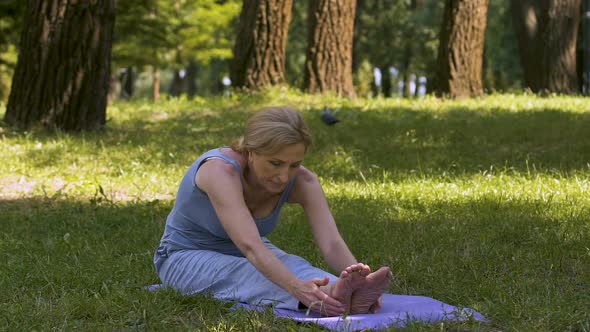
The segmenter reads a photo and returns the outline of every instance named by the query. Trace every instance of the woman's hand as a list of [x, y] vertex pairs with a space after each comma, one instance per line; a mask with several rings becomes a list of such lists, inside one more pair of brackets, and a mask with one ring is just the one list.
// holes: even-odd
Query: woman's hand
[[293, 294], [300, 302], [313, 311], [317, 312], [325, 316], [338, 316], [345, 313], [345, 305], [330, 296], [320, 289], [321, 286], [327, 286], [329, 283], [329, 277], [327, 276], [322, 279], [320, 278], [315, 278], [311, 280], [300, 280], [293, 289]]

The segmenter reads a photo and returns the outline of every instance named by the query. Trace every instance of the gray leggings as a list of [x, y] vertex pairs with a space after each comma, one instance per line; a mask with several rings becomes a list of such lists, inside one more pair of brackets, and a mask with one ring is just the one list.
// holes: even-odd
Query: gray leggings
[[[234, 301], [258, 305], [274, 304], [275, 308], [295, 310], [299, 309], [299, 301], [286, 291], [269, 280], [263, 275], [244, 257], [239, 257], [208, 250], [180, 250], [172, 253], [163, 263], [159, 272], [159, 276], [165, 286], [178, 290], [183, 294], [209, 293], [219, 300], [228, 301]], [[289, 270], [300, 279], [307, 280], [329, 276], [331, 282], [337, 281], [337, 277], [332, 274], [315, 267], [301, 257], [289, 254], [273, 245], [265, 239], [264, 243]]]

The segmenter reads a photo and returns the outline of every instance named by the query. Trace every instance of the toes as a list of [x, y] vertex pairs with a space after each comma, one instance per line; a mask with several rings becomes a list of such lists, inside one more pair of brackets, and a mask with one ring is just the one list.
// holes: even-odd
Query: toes
[[369, 266], [367, 265], [363, 265], [363, 267], [360, 271], [360, 274], [364, 277], [368, 276], [371, 272], [371, 270]]
[[358, 264], [354, 264], [346, 268], [347, 271], [351, 273], [354, 272], [360, 271], [362, 268], [363, 264], [361, 263], [356, 263]]
[[393, 278], [393, 274], [390, 268], [388, 267], [384, 267], [380, 268], [383, 269], [387, 271], [385, 274], [387, 278], [391, 280]]

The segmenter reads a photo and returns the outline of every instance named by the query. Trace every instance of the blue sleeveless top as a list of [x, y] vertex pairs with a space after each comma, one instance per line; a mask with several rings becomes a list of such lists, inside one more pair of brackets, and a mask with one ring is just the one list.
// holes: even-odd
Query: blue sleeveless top
[[[244, 182], [241, 168], [238, 162], [217, 148], [209, 151], [200, 156], [191, 166], [181, 181], [174, 206], [167, 219], [163, 236], [154, 257], [154, 261], [157, 271], [168, 256], [173, 252], [179, 250], [210, 250], [230, 255], [239, 256], [243, 255], [225, 231], [219, 219], [207, 194], [195, 185], [195, 176], [200, 166], [207, 160], [213, 158], [220, 158], [231, 164], [237, 171]], [[254, 219], [261, 237], [265, 236], [271, 232], [277, 224], [281, 208], [286, 201], [295, 181], [294, 177], [287, 186], [272, 212], [267, 217]]]

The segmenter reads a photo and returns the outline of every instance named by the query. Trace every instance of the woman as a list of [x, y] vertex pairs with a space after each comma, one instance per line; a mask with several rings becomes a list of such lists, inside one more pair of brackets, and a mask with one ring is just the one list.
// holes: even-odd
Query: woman
[[[373, 273], [367, 265], [357, 262], [340, 235], [316, 175], [301, 165], [311, 139], [309, 129], [297, 111], [288, 107], [274, 107], [258, 112], [248, 122], [244, 136], [228, 147], [211, 150], [200, 156], [189, 169], [181, 182], [174, 207], [168, 217], [163, 237], [154, 257], [156, 269], [164, 285], [178, 290], [184, 294], [207, 292], [219, 299], [257, 304], [274, 304], [276, 308], [296, 310], [306, 308], [331, 316], [346, 313], [361, 313], [374, 312], [380, 308], [379, 298], [388, 286], [391, 276], [390, 268], [384, 267]], [[304, 208], [315, 239], [325, 260], [334, 271], [340, 271], [339, 278], [312, 265], [301, 257], [286, 253], [269, 242], [266, 236], [277, 224], [281, 207], [286, 203], [300, 204]]]

